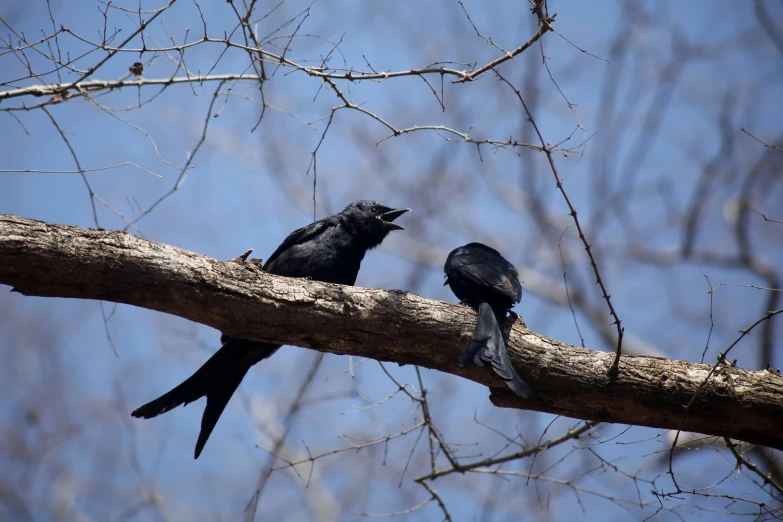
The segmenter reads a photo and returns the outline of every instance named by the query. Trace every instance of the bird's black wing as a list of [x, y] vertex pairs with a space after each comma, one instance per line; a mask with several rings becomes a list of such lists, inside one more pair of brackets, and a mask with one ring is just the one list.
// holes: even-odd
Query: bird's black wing
[[263, 270], [267, 270], [271, 265], [279, 256], [292, 247], [298, 245], [311, 241], [327, 230], [338, 225], [338, 220], [334, 215], [318, 221], [294, 231], [290, 234], [286, 238], [266, 261], [263, 266]]
[[455, 270], [459, 275], [480, 286], [492, 288], [515, 303], [520, 302], [522, 291], [517, 269], [497, 252], [488, 247], [480, 248], [466, 248], [472, 246], [472, 244], [460, 249], [451, 256], [447, 268], [447, 275]]

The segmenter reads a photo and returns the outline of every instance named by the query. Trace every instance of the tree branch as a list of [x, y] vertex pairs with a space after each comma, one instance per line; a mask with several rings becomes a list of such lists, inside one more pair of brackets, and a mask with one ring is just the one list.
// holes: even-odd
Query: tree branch
[[711, 376], [680, 427], [684, 407], [708, 376], [713, 366], [653, 357], [623, 357], [619, 376], [611, 381], [606, 374], [614, 355], [560, 343], [525, 328], [521, 321], [510, 321], [509, 354], [521, 376], [541, 393], [535, 402], [518, 398], [485, 368], [459, 369], [454, 362], [456, 354], [468, 348], [475, 326], [475, 312], [458, 305], [426, 299], [408, 292], [349, 287], [264, 274], [251, 262], [237, 260], [225, 262], [116, 231], [88, 230], [0, 214], [0, 282], [25, 295], [105, 300], [165, 312], [210, 326], [233, 336], [300, 346], [326, 352], [353, 355], [404, 364], [416, 364], [466, 378], [492, 387], [491, 401], [499, 406], [534, 410], [589, 420], [685, 430], [737, 439], [783, 450], [783, 377], [774, 371], [750, 371], [724, 365]]
[[[57, 103], [64, 101], [74, 96], [82, 96], [86, 93], [93, 93], [114, 90], [131, 87], [156, 86], [169, 86], [183, 83], [197, 85], [207, 82], [246, 81], [258, 82], [258, 76], [238, 74], [240, 75], [229, 74], [225, 75], [193, 75], [185, 77], [147, 78], [138, 77], [113, 80], [91, 80], [78, 83], [48, 84], [38, 84], [0, 92], [0, 102], [10, 99], [25, 96], [43, 97], [59, 95]], [[29, 110], [32, 107], [24, 107]]]

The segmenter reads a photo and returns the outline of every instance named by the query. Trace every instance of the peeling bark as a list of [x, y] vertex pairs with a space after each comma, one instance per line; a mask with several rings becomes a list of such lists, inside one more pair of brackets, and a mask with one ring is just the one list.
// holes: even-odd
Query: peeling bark
[[[509, 354], [519, 374], [541, 395], [531, 402], [515, 396], [485, 368], [461, 369], [455, 365], [455, 355], [469, 346], [476, 320], [475, 312], [458, 305], [426, 299], [409, 292], [342, 286], [265, 274], [253, 262], [222, 261], [117, 231], [89, 230], [0, 214], [0, 282], [25, 295], [104, 300], [157, 310], [211, 326], [232, 336], [299, 346], [323, 351], [428, 367], [478, 382], [491, 387], [491, 401], [497, 406], [535, 410], [583, 419], [690, 431], [738, 439], [783, 450], [783, 377], [777, 373], [720, 366], [702, 387], [713, 366], [655, 357], [623, 356], [616, 380], [606, 376], [615, 355], [564, 344], [527, 329], [520, 320], [510, 321]], [[685, 416], [685, 407], [700, 387], [699, 396]]]

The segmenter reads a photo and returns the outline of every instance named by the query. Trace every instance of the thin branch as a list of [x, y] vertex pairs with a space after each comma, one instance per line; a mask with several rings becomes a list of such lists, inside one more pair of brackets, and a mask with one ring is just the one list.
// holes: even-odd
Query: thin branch
[[567, 195], [555, 164], [551, 146], [547, 145], [520, 91], [496, 70], [495, 72], [499, 78], [513, 90], [523, 107], [540, 141], [543, 151], [546, 155], [552, 172], [556, 180], [556, 184], [570, 210], [570, 215], [574, 222], [589, 259], [591, 266], [596, 277], [596, 282], [600, 287], [603, 297], [607, 304], [610, 313], [613, 318], [617, 333], [617, 341], [615, 358], [607, 373], [611, 378], [618, 374], [624, 330], [619, 317], [611, 301], [611, 297], [608, 292], [601, 276], [589, 242], [587, 240], [577, 216], [577, 212]]
[[775, 481], [770, 473], [765, 472], [756, 466], [753, 462], [749, 460], [738, 450], [738, 446], [728, 438], [723, 437], [724, 442], [737, 460], [737, 467], [740, 468], [744, 465], [744, 466], [762, 479], [765, 485], [769, 484], [774, 489], [780, 494], [783, 495], [783, 486]]
[[747, 335], [757, 326], [777, 315], [783, 312], [782, 308], [777, 310], [768, 312], [746, 328], [740, 331], [740, 335], [733, 341], [725, 351], [719, 354], [718, 359], [704, 379], [685, 407], [680, 419], [680, 423], [670, 448], [669, 463], [669, 468], [668, 472], [678, 492], [684, 491], [679, 485], [676, 480], [673, 469], [673, 454], [677, 444], [680, 434], [683, 430], [685, 421], [689, 414], [692, 414], [692, 406], [701, 395], [711, 378], [718, 370], [726, 365], [730, 368], [735, 366], [726, 360], [726, 355]]
[[783, 152], [783, 149], [780, 148], [775, 145], [772, 145], [765, 142], [755, 136], [742, 127], [741, 130], [743, 132], [755, 140], [763, 145], [768, 148], [771, 148], [780, 152]]

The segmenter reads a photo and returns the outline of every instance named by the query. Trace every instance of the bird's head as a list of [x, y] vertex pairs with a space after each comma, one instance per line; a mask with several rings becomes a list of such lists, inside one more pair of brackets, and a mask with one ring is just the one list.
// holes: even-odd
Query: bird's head
[[395, 209], [371, 200], [359, 200], [348, 205], [342, 213], [344, 225], [365, 242], [368, 248], [373, 248], [382, 242], [386, 235], [392, 230], [404, 230], [404, 227], [394, 222], [399, 216], [411, 210], [407, 208]]

